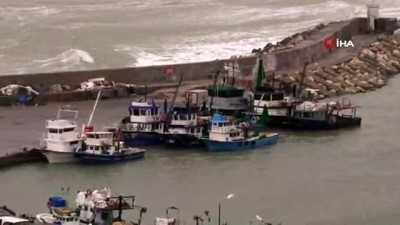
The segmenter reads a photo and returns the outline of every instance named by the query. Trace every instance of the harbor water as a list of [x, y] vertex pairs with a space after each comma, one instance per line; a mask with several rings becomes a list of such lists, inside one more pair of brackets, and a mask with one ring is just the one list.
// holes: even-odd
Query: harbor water
[[[366, 4], [371, 0], [196, 0], [29, 0], [0, 0], [0, 75], [85, 69], [92, 69], [165, 64], [203, 61], [227, 58], [233, 55], [247, 55], [255, 48], [261, 48], [269, 42], [276, 42], [287, 36], [313, 27], [320, 23], [349, 19], [356, 16], [366, 16]], [[380, 5], [380, 16], [400, 17], [400, 0], [376, 0]]]
[[[359, 114], [363, 119], [361, 128], [347, 130], [320, 132], [281, 132], [280, 139], [276, 145], [250, 151], [231, 153], [212, 153], [199, 149], [186, 149], [178, 150], [162, 148], [149, 148], [144, 160], [117, 165], [88, 166], [80, 165], [52, 165], [41, 163], [13, 167], [0, 171], [0, 203], [22, 212], [35, 214], [46, 211], [47, 198], [51, 195], [60, 193], [60, 188], [70, 186], [69, 201], [73, 204], [76, 191], [96, 187], [110, 186], [114, 194], [136, 195], [136, 203], [149, 207], [144, 219], [145, 224], [152, 224], [155, 216], [163, 216], [167, 207], [172, 205], [180, 208], [181, 220], [193, 225], [192, 217], [196, 214], [203, 215], [205, 210], [211, 211], [211, 224], [217, 224], [217, 202], [222, 201], [222, 221], [226, 220], [230, 224], [248, 224], [252, 221], [256, 224], [255, 214], [260, 215], [266, 220], [276, 223], [303, 225], [330, 225], [357, 224], [379, 225], [400, 224], [400, 142], [398, 133], [400, 121], [399, 113], [400, 76], [389, 80], [389, 85], [374, 92], [349, 96], [354, 104], [362, 105]], [[17, 148], [37, 146], [44, 128], [44, 120], [54, 116], [59, 105], [52, 104], [47, 106], [19, 108], [2, 108], [0, 112], [0, 123], [3, 129], [0, 133], [1, 149], [3, 153]], [[115, 123], [128, 114], [129, 99], [121, 100], [104, 100], [99, 103], [93, 122], [97, 128]], [[80, 110], [80, 122], [86, 124], [93, 101], [74, 103]], [[229, 193], [235, 194], [234, 198], [224, 200]]]

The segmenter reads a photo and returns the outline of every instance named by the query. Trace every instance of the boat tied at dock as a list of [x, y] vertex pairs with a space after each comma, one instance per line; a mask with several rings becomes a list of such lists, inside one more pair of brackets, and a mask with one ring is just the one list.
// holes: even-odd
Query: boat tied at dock
[[[61, 108], [58, 112], [56, 118], [47, 120], [45, 124], [47, 133], [45, 137], [42, 139], [41, 144], [40, 152], [45, 156], [49, 163], [65, 163], [74, 162], [75, 160], [73, 153], [77, 147], [79, 142], [83, 138], [78, 130], [77, 121], [79, 110], [67, 109]], [[65, 117], [69, 114], [72, 114], [72, 118]]]
[[73, 155], [78, 158], [80, 161], [88, 163], [113, 163], [131, 160], [136, 160], [144, 158], [146, 150], [138, 148], [132, 147], [125, 147], [124, 143], [117, 138], [115, 133], [107, 131], [99, 131], [95, 132], [85, 132], [85, 140], [80, 141], [79, 145]]
[[234, 123], [234, 119], [220, 114], [214, 114], [211, 121], [211, 128], [209, 133], [209, 137], [202, 139], [205, 143], [209, 151], [230, 151], [252, 149], [268, 145], [276, 144], [278, 139], [278, 133], [264, 133], [254, 132], [251, 136], [247, 127], [240, 127]]

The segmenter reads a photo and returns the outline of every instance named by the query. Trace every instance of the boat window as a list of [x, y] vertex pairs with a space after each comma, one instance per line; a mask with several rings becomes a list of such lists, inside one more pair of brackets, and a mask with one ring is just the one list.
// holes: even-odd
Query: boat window
[[223, 126], [223, 123], [218, 123], [218, 126], [221, 127]]
[[139, 112], [139, 110], [137, 109], [133, 109], [133, 115], [137, 116], [140, 115]]
[[312, 113], [310, 112], [303, 112], [303, 118], [311, 118], [312, 117]]
[[49, 133], [58, 133], [57, 129], [49, 129]]
[[195, 133], [195, 128], [191, 128], [191, 133]]
[[147, 115], [147, 110], [140, 110], [140, 115], [143, 116]]
[[71, 140], [70, 145], [73, 145], [78, 144], [78, 141], [72, 141]]
[[155, 108], [154, 111], [154, 115], [158, 115], [158, 108]]
[[87, 138], [94, 138], [96, 137], [92, 134], [87, 134]]
[[174, 120], [178, 120], [178, 115], [175, 115], [173, 116]]
[[60, 133], [63, 133], [63, 131], [64, 130], [60, 129], [59, 128], [58, 133], [62, 134]]
[[218, 126], [217, 123], [213, 123], [213, 126]]
[[66, 132], [70, 132], [74, 131], [74, 128], [66, 128], [62, 131]]

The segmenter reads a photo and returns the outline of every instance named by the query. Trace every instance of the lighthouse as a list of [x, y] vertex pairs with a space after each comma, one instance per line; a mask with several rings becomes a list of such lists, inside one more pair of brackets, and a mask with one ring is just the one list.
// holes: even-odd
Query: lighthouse
[[371, 0], [373, 1], [371, 3], [367, 5], [367, 21], [368, 29], [372, 32], [374, 32], [377, 28], [376, 26], [378, 18], [379, 18], [379, 4], [375, 3], [375, 0]]

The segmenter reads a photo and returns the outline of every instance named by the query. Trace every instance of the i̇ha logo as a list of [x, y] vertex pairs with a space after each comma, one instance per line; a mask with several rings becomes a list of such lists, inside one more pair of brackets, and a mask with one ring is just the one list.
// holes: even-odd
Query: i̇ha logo
[[324, 45], [327, 49], [340, 48], [345, 48], [354, 47], [352, 40], [342, 40], [338, 39], [333, 36], [330, 36], [324, 39]]

